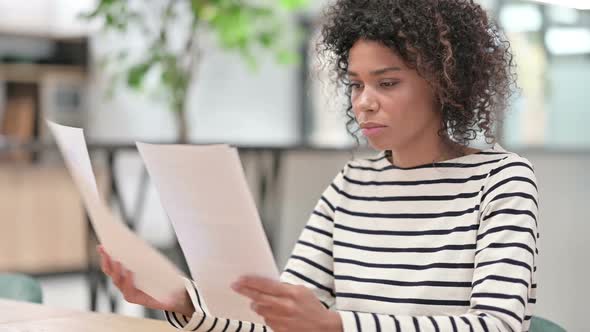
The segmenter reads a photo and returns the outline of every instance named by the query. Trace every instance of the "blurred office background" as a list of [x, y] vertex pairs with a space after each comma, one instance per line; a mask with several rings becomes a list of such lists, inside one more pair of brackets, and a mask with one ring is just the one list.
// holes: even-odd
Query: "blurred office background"
[[[87, 310], [111, 311], [138, 316], [151, 314], [121, 300], [96, 270], [95, 241], [74, 186], [51, 142], [42, 118], [85, 128], [101, 190], [138, 234], [173, 258], [178, 256], [175, 235], [133, 145], [134, 141], [171, 142], [177, 138], [177, 121], [167, 102], [157, 94], [157, 84], [141, 92], [114, 81], [104, 58], [123, 49], [141, 49], [147, 42], [139, 29], [120, 33], [102, 30], [99, 22], [82, 19], [79, 14], [91, 12], [98, 2], [91, 0], [36, 0], [14, 1], [0, 0], [0, 272], [22, 272], [35, 276], [42, 284], [45, 304]], [[286, 35], [301, 35], [289, 44], [302, 60], [295, 64], [279, 64], [266, 49], [254, 49], [255, 69], [240, 54], [220, 47], [213, 35], [202, 33], [202, 56], [194, 86], [190, 87], [186, 117], [190, 142], [225, 142], [240, 146], [244, 167], [279, 266], [284, 264], [319, 195], [351, 155], [369, 155], [373, 152], [365, 148], [356, 149], [344, 128], [342, 100], [334, 96], [321, 73], [316, 76], [312, 46], [321, 9], [328, 1], [313, 0], [296, 13], [283, 12], [281, 20]], [[479, 0], [504, 29], [511, 42], [516, 59], [521, 93], [514, 98], [507, 118], [498, 129], [502, 145], [528, 158], [535, 165], [541, 199], [538, 315], [554, 320], [572, 332], [588, 330], [585, 313], [589, 294], [585, 285], [590, 273], [587, 236], [590, 230], [590, 214], [584, 207], [590, 192], [590, 129], [590, 2], [582, 1]], [[150, 2], [135, 1], [135, 6], [159, 6], [166, 0]]]

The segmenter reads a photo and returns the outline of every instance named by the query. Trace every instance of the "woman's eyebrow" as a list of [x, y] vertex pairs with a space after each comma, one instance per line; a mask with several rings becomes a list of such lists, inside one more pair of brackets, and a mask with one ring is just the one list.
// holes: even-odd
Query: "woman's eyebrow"
[[[381, 75], [388, 72], [395, 71], [399, 71], [403, 70], [399, 67], [385, 67], [387, 68], [378, 69], [370, 72], [370, 75], [375, 76]], [[356, 72], [350, 71], [348, 71], [347, 74], [349, 76], [359, 76]]]

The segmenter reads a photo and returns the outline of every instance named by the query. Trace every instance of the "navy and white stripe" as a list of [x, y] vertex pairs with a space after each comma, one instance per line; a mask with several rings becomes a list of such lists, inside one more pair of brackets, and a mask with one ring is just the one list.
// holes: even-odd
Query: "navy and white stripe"
[[[350, 161], [323, 193], [299, 239], [282, 276], [284, 282], [307, 285], [325, 305], [340, 313], [346, 331], [528, 331], [536, 297], [536, 272], [538, 229], [538, 210], [537, 185], [532, 166], [527, 160], [496, 145], [491, 149], [448, 161], [409, 168], [392, 167], [382, 151], [377, 158]], [[222, 331], [223, 324], [201, 311], [188, 322], [168, 312], [169, 320], [174, 326], [204, 331]], [[239, 326], [234, 321], [232, 327], [224, 330], [235, 331]], [[262, 331], [263, 326], [254, 326], [253, 330]]]

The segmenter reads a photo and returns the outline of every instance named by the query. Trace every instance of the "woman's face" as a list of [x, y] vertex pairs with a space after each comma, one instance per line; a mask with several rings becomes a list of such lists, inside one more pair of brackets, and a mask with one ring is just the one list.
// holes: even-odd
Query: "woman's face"
[[408, 68], [397, 54], [387, 47], [377, 42], [365, 40], [358, 40], [349, 51], [348, 78], [350, 82], [351, 100], [355, 117], [368, 141], [376, 150], [395, 150], [421, 138], [425, 135], [437, 135], [441, 125], [441, 117], [432, 88], [428, 82], [419, 75], [416, 70]]

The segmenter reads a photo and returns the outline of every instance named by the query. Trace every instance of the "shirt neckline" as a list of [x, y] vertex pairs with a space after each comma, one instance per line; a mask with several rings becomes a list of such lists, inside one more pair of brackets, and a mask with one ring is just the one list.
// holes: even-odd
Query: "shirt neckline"
[[395, 169], [404, 170], [408, 170], [424, 168], [436, 167], [437, 165], [452, 164], [458, 163], [463, 160], [471, 157], [479, 155], [483, 155], [489, 152], [505, 152], [504, 149], [499, 146], [496, 142], [494, 145], [486, 149], [481, 150], [477, 152], [445, 160], [432, 163], [427, 163], [414, 166], [410, 167], [404, 167], [396, 166], [390, 163], [386, 156], [386, 151], [384, 150], [380, 151], [375, 159], [380, 167]]

